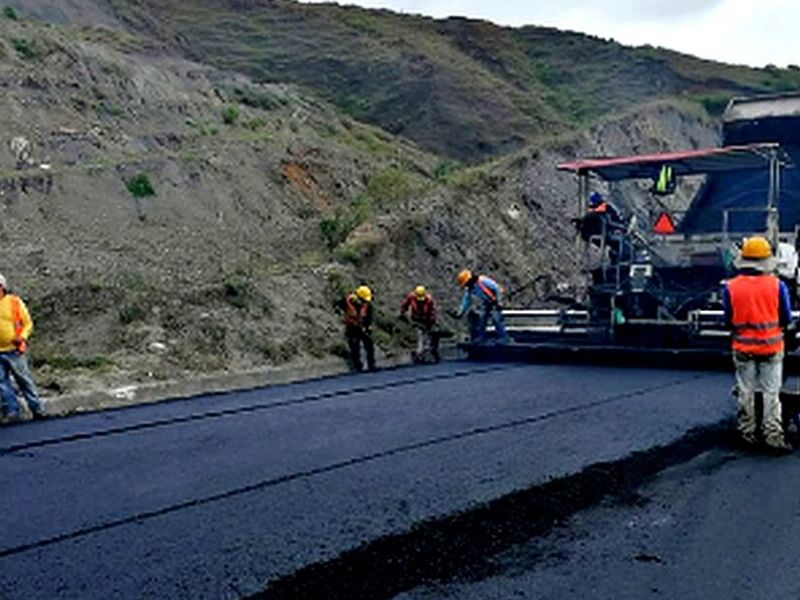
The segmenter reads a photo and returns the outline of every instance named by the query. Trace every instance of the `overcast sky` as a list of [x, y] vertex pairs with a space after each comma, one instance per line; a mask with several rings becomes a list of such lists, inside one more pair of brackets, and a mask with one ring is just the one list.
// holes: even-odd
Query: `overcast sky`
[[[649, 44], [673, 49], [705, 58], [754, 66], [800, 64], [800, 0], [496, 0], [488, 2], [484, 0], [349, 0], [340, 4], [355, 4], [369, 8], [388, 8], [396, 11], [442, 17], [457, 15], [486, 19], [504, 25], [541, 25], [588, 33], [629, 45]], [[316, 3], [322, 0], [305, 0]]]

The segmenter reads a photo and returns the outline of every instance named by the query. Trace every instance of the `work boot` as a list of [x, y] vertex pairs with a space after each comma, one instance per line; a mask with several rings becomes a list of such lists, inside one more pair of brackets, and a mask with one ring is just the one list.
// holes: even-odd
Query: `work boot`
[[782, 436], [780, 437], [767, 438], [765, 441], [768, 448], [770, 452], [778, 454], [787, 454], [792, 452], [793, 450], [792, 446], [786, 442]]

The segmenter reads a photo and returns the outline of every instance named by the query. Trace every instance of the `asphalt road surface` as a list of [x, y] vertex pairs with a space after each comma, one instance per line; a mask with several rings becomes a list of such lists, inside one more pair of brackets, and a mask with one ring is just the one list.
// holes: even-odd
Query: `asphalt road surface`
[[488, 558], [490, 576], [475, 579], [425, 585], [397, 596], [397, 600], [438, 600], [443, 599], [476, 600], [523, 599], [558, 600], [565, 598], [635, 600], [650, 598], [722, 600], [761, 600], [800, 597], [800, 485], [800, 456], [775, 457], [747, 454], [733, 448], [718, 448], [707, 452], [686, 463], [666, 470], [656, 479], [621, 497], [609, 498], [593, 509], [578, 513], [551, 532]]
[[[657, 370], [499, 364], [450, 363], [432, 367], [394, 370], [132, 408], [0, 429], [0, 599], [96, 599], [129, 598], [315, 598], [323, 589], [327, 598], [427, 597], [455, 584], [467, 565], [472, 582], [453, 597], [485, 598], [471, 585], [501, 586], [483, 568], [555, 520], [575, 518], [620, 488], [643, 483], [655, 472], [716, 450], [718, 424], [732, 413], [731, 375]], [[697, 507], [717, 498], [709, 488]], [[548, 503], [531, 515], [525, 512], [542, 501]], [[776, 469], [779, 463], [763, 460], [764, 469]], [[644, 560], [633, 567], [664, 566]]]

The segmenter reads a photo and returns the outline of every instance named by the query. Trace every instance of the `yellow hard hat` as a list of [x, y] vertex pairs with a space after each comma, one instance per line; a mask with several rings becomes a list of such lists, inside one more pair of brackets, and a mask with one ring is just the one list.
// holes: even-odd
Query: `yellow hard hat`
[[759, 236], [753, 236], [755, 237], [746, 238], [742, 246], [741, 257], [745, 259], [756, 260], [761, 260], [766, 259], [772, 256], [772, 251], [770, 243], [766, 238]]
[[414, 290], [414, 295], [420, 300], [425, 298], [427, 293], [426, 289], [423, 285], [418, 285]]
[[370, 288], [364, 285], [357, 287], [355, 292], [357, 297], [363, 301], [368, 303], [372, 301], [372, 292]]
[[472, 277], [472, 273], [469, 269], [464, 269], [458, 273], [456, 279], [459, 285], [463, 287], [469, 282]]

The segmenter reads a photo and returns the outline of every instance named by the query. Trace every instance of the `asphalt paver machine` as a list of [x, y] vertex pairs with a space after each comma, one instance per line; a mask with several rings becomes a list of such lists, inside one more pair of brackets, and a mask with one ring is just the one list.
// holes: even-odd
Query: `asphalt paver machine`
[[[470, 356], [484, 358], [506, 353], [521, 358], [524, 354], [551, 361], [589, 360], [595, 363], [630, 364], [670, 363], [693, 368], [711, 368], [720, 364], [730, 369], [729, 333], [722, 322], [721, 283], [734, 274], [733, 262], [744, 237], [763, 234], [770, 240], [778, 258], [778, 274], [788, 283], [797, 309], [798, 289], [798, 253], [800, 230], [800, 104], [800, 95], [732, 99], [723, 116], [723, 143], [722, 147], [623, 157], [583, 159], [558, 165], [559, 170], [576, 175], [577, 187], [575, 211], [576, 249], [581, 255], [585, 289], [569, 306], [513, 309], [503, 311], [514, 345], [468, 345]], [[587, 212], [587, 197], [596, 189], [621, 209], [624, 219], [613, 224], [605, 213]], [[702, 180], [692, 198], [682, 208], [671, 194], [674, 183], [694, 177]], [[621, 188], [634, 180], [632, 193]]]

